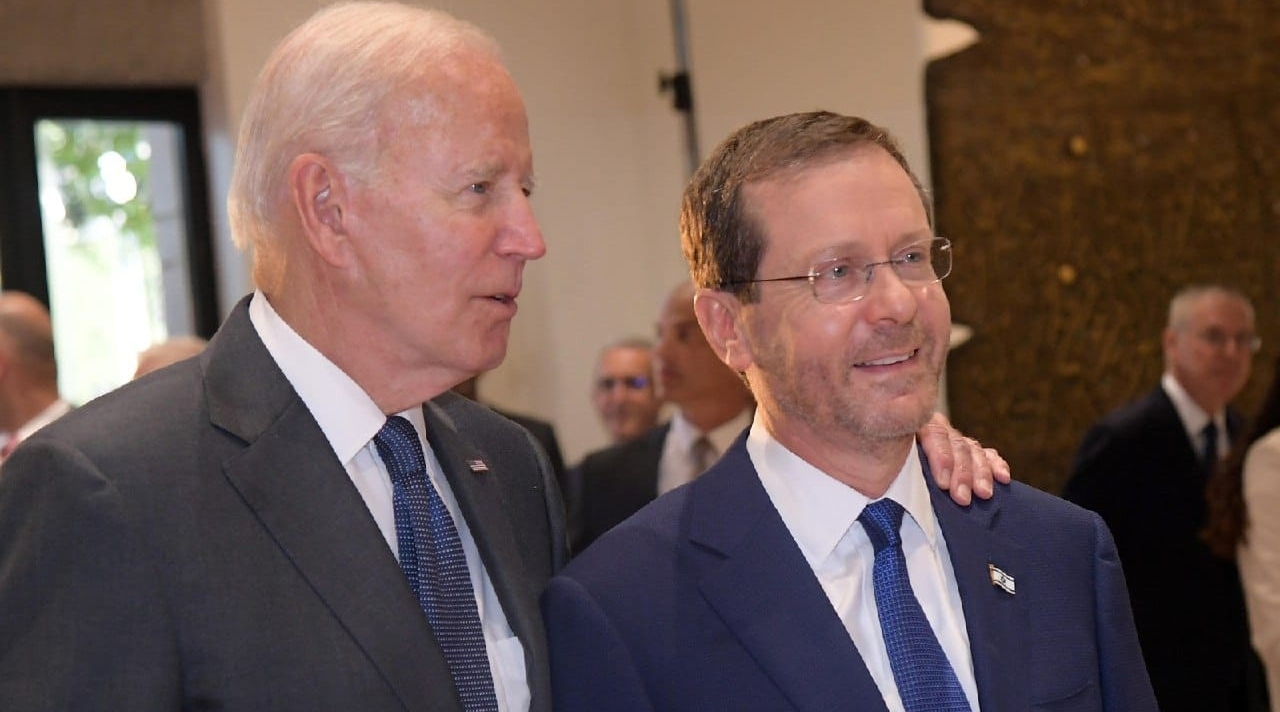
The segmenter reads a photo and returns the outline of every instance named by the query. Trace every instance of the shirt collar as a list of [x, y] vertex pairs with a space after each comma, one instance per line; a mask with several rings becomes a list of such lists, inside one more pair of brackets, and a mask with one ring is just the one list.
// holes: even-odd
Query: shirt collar
[[[342, 370], [294, 331], [278, 314], [261, 291], [255, 291], [249, 307], [249, 316], [252, 324], [271, 356], [313, 416], [339, 460], [345, 465], [367, 444], [385, 423], [386, 417], [363, 389]], [[420, 414], [414, 420], [416, 427], [421, 427]]]
[[19, 442], [29, 437], [41, 428], [57, 419], [71, 410], [70, 404], [62, 399], [57, 399], [11, 434], [10, 438], [16, 438]]
[[1199, 443], [1204, 428], [1212, 419], [1217, 425], [1220, 434], [1226, 434], [1225, 411], [1214, 414], [1208, 414], [1196, 403], [1171, 373], [1165, 372], [1162, 377], [1161, 384], [1163, 389], [1170, 399], [1189, 437], [1193, 443]]
[[686, 452], [699, 437], [705, 435], [715, 448], [717, 453], [723, 453], [733, 444], [737, 437], [752, 421], [753, 409], [748, 407], [729, 420], [705, 433], [700, 431], [678, 411], [672, 417], [667, 438], [682, 452]]
[[[746, 443], [748, 454], [769, 497], [812, 568], [816, 568], [827, 559], [869, 502], [869, 498], [811, 465], [782, 445], [768, 432], [757, 415], [752, 424]], [[931, 547], [937, 546], [937, 526], [917, 450], [914, 446], [884, 497], [898, 502], [919, 526]]]

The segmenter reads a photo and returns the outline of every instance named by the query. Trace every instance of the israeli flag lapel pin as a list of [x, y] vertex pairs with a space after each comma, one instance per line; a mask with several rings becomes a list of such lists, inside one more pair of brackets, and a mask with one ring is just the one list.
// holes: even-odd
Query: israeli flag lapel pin
[[992, 585], [1003, 590], [1010, 595], [1015, 595], [1015, 580], [1013, 576], [1008, 574], [993, 564], [988, 563], [989, 574]]

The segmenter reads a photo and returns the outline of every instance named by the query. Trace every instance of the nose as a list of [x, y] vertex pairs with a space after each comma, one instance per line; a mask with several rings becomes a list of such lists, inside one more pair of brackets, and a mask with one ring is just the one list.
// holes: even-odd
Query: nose
[[925, 287], [912, 287], [905, 284], [889, 263], [878, 263], [872, 267], [867, 286], [867, 292], [860, 302], [863, 306], [866, 321], [875, 322], [887, 320], [897, 323], [908, 323], [914, 319], [919, 307], [919, 297], [917, 290], [932, 288], [932, 284]]
[[529, 198], [522, 193], [513, 200], [506, 218], [502, 236], [499, 243], [499, 251], [501, 255], [518, 257], [528, 260], [536, 260], [545, 255], [547, 249], [543, 235], [537, 223]]

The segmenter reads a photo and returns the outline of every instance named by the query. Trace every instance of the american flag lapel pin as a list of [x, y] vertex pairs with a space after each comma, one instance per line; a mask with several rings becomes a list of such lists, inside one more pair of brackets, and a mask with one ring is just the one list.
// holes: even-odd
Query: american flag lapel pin
[[483, 460], [479, 459], [466, 460], [466, 464], [472, 472], [478, 474], [488, 472], [489, 468]]
[[990, 578], [992, 585], [1001, 589], [1011, 595], [1015, 594], [1015, 578], [994, 565], [989, 563], [988, 566]]

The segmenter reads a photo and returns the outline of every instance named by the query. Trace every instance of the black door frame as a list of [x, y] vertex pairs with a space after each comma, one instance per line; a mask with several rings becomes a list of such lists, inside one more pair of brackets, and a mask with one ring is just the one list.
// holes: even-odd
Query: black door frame
[[186, 219], [186, 244], [193, 311], [193, 324], [198, 336], [211, 337], [219, 322], [206, 167], [198, 94], [195, 88], [134, 88], [0, 87], [0, 280], [6, 289], [24, 290], [49, 305], [49, 290], [39, 196], [34, 133], [36, 122], [43, 119], [83, 119], [161, 121], [174, 123], [182, 128], [182, 172], [186, 179], [182, 190]]

